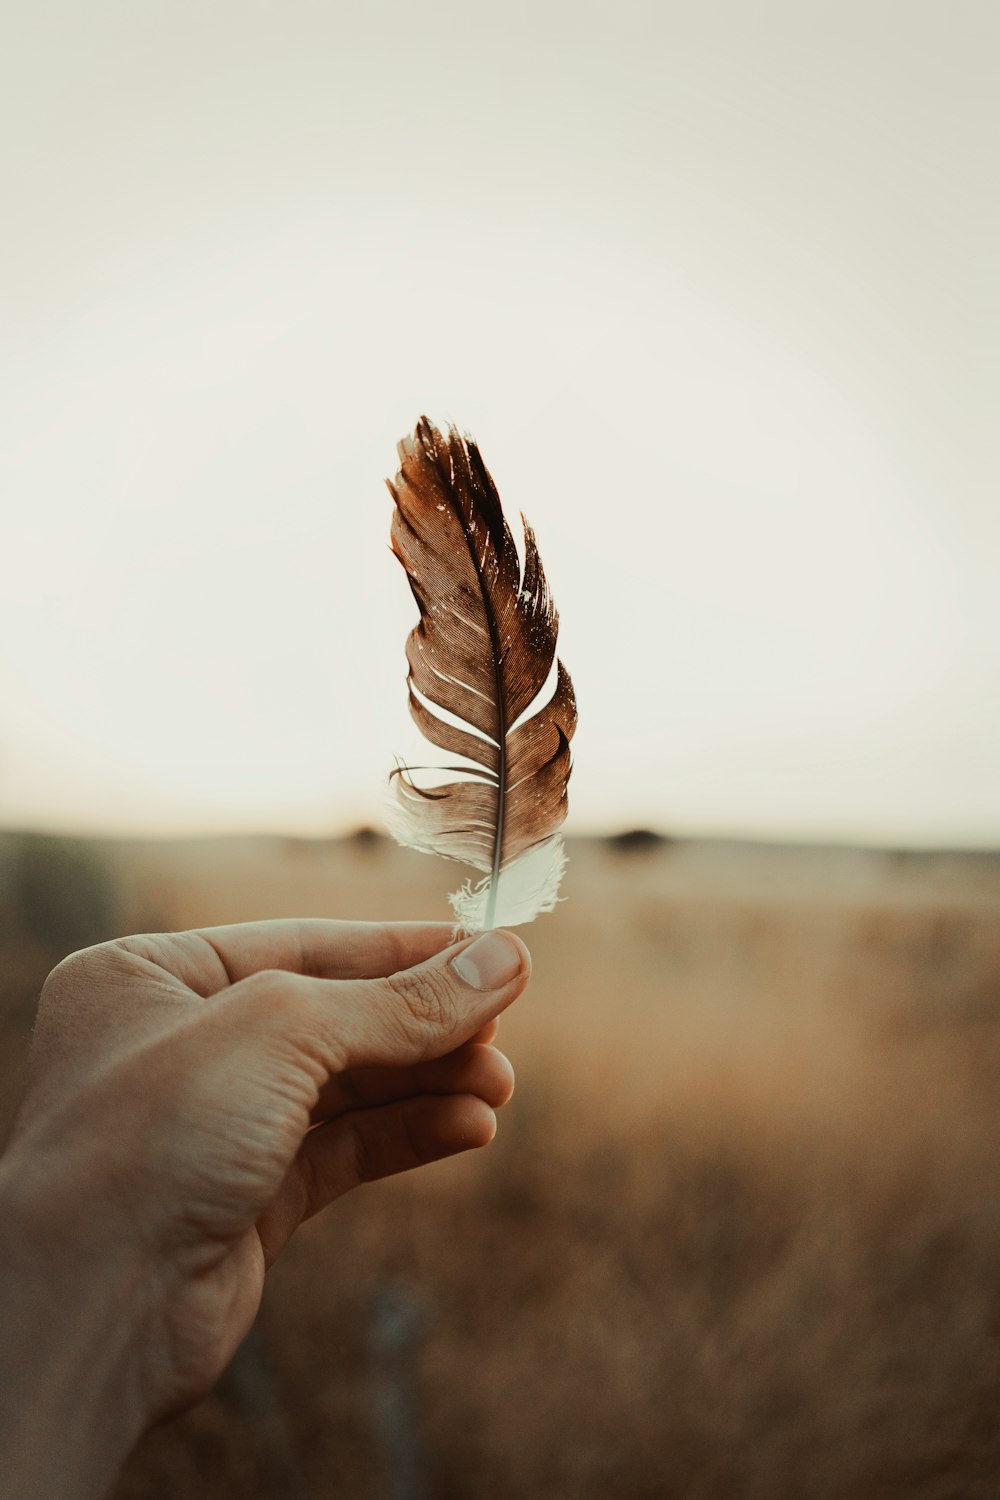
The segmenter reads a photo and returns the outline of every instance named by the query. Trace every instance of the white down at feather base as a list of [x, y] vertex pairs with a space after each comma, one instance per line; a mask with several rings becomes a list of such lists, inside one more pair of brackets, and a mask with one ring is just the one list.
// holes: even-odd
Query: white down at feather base
[[487, 928], [523, 925], [533, 920], [538, 914], [553, 910], [559, 898], [558, 891], [566, 864], [566, 856], [562, 836], [557, 834], [532, 847], [506, 865], [498, 874], [495, 892], [492, 879], [488, 876], [474, 885], [469, 881], [449, 897], [456, 919], [456, 932], [471, 933]]

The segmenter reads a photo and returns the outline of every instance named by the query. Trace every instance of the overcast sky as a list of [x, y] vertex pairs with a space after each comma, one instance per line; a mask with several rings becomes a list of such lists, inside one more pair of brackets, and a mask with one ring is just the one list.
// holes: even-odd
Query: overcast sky
[[319, 833], [377, 818], [387, 768], [414, 745], [405, 710], [403, 643], [414, 608], [387, 541], [396, 441], [423, 411], [474, 432], [510, 510], [533, 522], [563, 621], [561, 648], [581, 700], [570, 830], [650, 823], [679, 830], [918, 843], [1000, 843], [1000, 515], [997, 461], [1000, 15], [994, 3], [850, 3], [376, 4], [36, 0], [6, 10], [0, 54], [2, 241], [0, 372], [0, 820], [13, 825], [147, 831], [270, 828]]

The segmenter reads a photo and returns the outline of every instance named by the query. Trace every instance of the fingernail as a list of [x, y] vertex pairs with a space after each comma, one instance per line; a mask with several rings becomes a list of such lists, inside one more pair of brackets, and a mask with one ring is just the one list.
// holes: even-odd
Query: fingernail
[[486, 991], [498, 989], [517, 976], [522, 968], [522, 958], [519, 950], [508, 936], [501, 932], [491, 931], [480, 936], [468, 947], [452, 959], [452, 967], [463, 981], [477, 990]]

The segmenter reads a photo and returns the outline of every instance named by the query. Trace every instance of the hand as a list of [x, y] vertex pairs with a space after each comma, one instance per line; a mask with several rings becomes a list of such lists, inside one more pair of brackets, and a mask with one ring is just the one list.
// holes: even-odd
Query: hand
[[[109, 1409], [123, 1429], [113, 1470], [87, 1488], [44, 1487], [46, 1495], [98, 1493], [145, 1424], [194, 1402], [209, 1390], [255, 1318], [265, 1272], [300, 1222], [360, 1183], [490, 1142], [496, 1127], [493, 1113], [512, 1093], [511, 1066], [492, 1046], [497, 1015], [525, 988], [531, 964], [522, 943], [508, 934], [488, 934], [448, 949], [447, 926], [353, 924], [319, 920], [265, 923], [119, 940], [72, 955], [51, 974], [42, 993], [26, 1098], [0, 1172], [0, 1201], [12, 1263], [2, 1269], [1, 1325], [16, 1294], [13, 1382], [0, 1352], [0, 1386], [24, 1389], [41, 1433], [110, 1433]], [[48, 1346], [45, 1365], [68, 1369], [59, 1389], [31, 1396], [24, 1368]], [[64, 1453], [58, 1471], [83, 1473], [86, 1465]]]

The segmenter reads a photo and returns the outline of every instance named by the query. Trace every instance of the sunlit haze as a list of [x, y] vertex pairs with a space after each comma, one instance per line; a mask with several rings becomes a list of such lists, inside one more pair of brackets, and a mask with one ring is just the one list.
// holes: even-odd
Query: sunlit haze
[[569, 831], [649, 824], [676, 831], [939, 844], [1000, 842], [1000, 508], [997, 504], [998, 16], [993, 6], [697, 4], [368, 7], [325, 4], [61, 3], [8, 8], [0, 69], [4, 195], [0, 651], [0, 820], [10, 825], [128, 833], [276, 829], [319, 834], [378, 820], [387, 770], [416, 744], [406, 713], [403, 645], [415, 608], [387, 543], [396, 442], [423, 411], [475, 434], [509, 511], [532, 521], [562, 618], [561, 646], [580, 699]]

